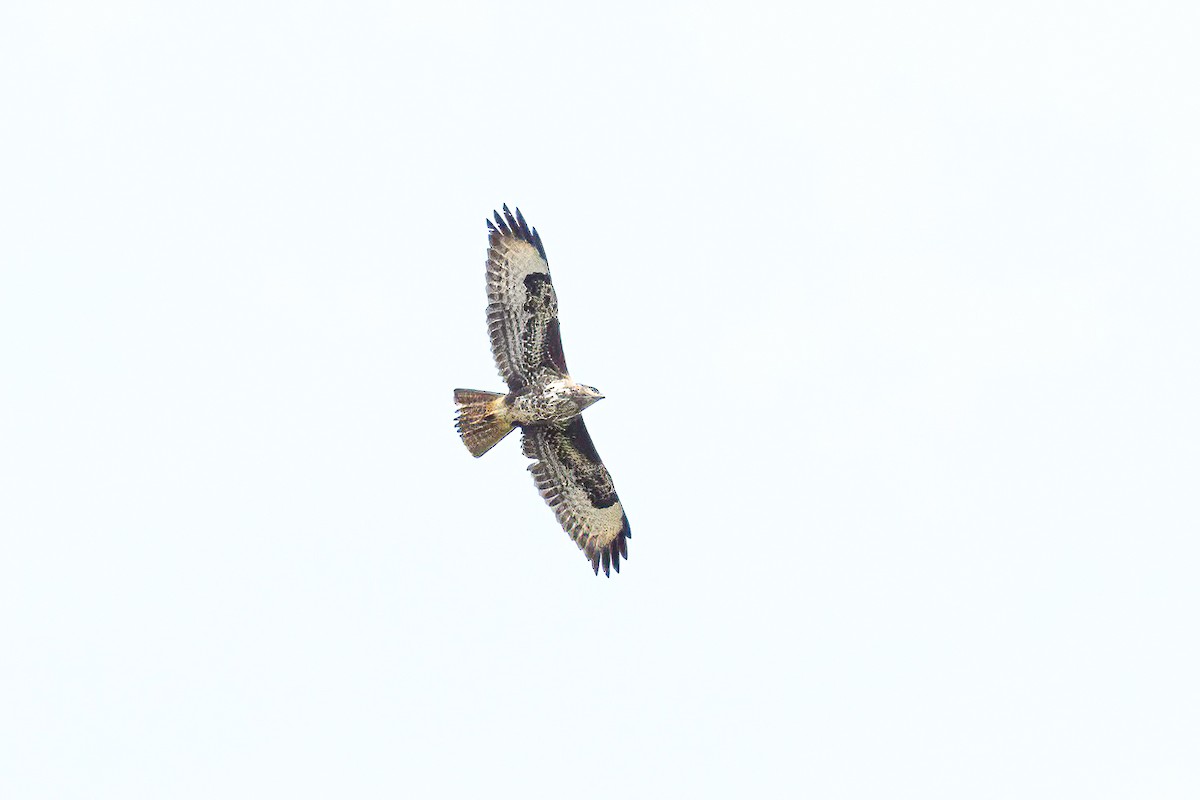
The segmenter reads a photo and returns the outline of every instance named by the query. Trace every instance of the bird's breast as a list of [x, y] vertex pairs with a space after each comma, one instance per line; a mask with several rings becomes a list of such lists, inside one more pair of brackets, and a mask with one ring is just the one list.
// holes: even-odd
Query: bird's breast
[[532, 386], [514, 395], [509, 403], [509, 415], [513, 422], [520, 425], [557, 423], [568, 421], [579, 413], [579, 409], [566, 386], [560, 381]]

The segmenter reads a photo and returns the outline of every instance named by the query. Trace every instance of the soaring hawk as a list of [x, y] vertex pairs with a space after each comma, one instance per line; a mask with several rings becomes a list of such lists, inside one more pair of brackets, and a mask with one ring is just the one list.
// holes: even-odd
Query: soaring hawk
[[536, 229], [528, 226], [518, 208], [514, 217], [505, 204], [502, 216], [494, 211], [495, 224], [488, 220], [489, 248], [486, 269], [488, 302], [487, 319], [494, 360], [510, 391], [506, 394], [456, 388], [456, 427], [473, 456], [480, 457], [518, 426], [522, 431], [522, 452], [536, 462], [529, 466], [540, 493], [553, 510], [560, 524], [588, 557], [596, 575], [602, 567], [607, 577], [611, 568], [619, 572], [621, 556], [626, 558], [630, 527], [609, 475], [586, 429], [581, 412], [604, 397], [594, 388], [576, 383], [568, 373], [561, 343], [557, 302], [543, 245]]

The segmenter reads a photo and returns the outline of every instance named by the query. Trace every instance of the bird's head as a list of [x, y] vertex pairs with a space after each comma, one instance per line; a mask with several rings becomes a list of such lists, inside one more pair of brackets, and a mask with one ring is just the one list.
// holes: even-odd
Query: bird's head
[[573, 397], [581, 412], [582, 411], [605, 397], [593, 387], [577, 384], [573, 388]]

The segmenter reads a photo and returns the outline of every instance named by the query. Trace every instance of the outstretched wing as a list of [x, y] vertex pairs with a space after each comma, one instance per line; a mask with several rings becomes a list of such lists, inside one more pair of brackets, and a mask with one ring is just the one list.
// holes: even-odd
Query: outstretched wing
[[512, 391], [532, 383], [538, 374], [550, 369], [568, 374], [559, 333], [558, 306], [543, 246], [536, 230], [529, 227], [518, 209], [515, 216], [504, 205], [503, 216], [494, 212], [495, 224], [488, 220], [489, 248], [487, 263], [488, 325], [494, 358], [501, 375]]
[[581, 417], [577, 416], [565, 427], [540, 426], [523, 429], [523, 451], [527, 457], [538, 459], [530, 468], [540, 493], [554, 511], [559, 522], [587, 556], [597, 574], [602, 565], [607, 577], [611, 566], [619, 572], [619, 557], [627, 557], [627, 539], [631, 538], [630, 527], [609, 474], [600, 459]]

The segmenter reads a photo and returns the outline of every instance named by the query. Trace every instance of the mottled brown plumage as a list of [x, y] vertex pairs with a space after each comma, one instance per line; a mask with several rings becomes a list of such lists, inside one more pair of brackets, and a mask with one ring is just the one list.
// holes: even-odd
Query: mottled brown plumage
[[506, 394], [455, 389], [458, 412], [456, 426], [473, 456], [480, 457], [516, 427], [522, 428], [522, 451], [536, 463], [529, 465], [540, 493], [554, 511], [559, 522], [587, 556], [595, 572], [620, 569], [620, 558], [627, 557], [626, 539], [631, 537], [629, 525], [609, 474], [598, 455], [580, 414], [603, 396], [593, 388], [576, 383], [569, 375], [561, 343], [557, 301], [540, 235], [525, 222], [518, 208], [514, 216], [506, 207], [486, 223], [490, 234], [487, 264], [488, 328], [495, 363], [510, 392]]

